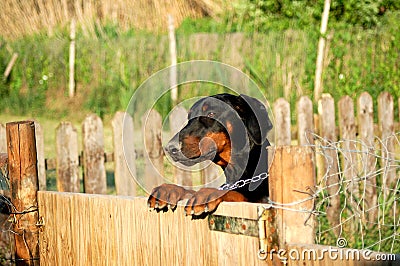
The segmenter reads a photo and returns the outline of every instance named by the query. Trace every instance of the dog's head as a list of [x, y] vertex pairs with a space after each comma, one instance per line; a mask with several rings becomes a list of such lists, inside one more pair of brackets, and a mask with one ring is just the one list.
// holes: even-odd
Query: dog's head
[[188, 124], [174, 136], [166, 146], [166, 150], [174, 160], [188, 166], [207, 160], [211, 160], [220, 166], [225, 167], [231, 162], [232, 154], [240, 152], [245, 147], [251, 148], [255, 145], [262, 145], [267, 139], [267, 132], [273, 128], [266, 109], [261, 102], [254, 98], [243, 95], [220, 94], [204, 98], [196, 102], [191, 108], [188, 115]]

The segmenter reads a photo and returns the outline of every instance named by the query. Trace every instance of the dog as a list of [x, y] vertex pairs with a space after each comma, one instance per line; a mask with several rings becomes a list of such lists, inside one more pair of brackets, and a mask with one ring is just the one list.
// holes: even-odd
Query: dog
[[164, 149], [174, 161], [189, 166], [208, 160], [222, 167], [226, 178], [226, 183], [219, 188], [202, 188], [198, 191], [190, 190], [174, 184], [164, 184], [153, 189], [148, 199], [148, 207], [159, 211], [175, 210], [178, 201], [186, 199], [188, 200], [184, 209], [186, 215], [198, 216], [213, 212], [222, 201], [237, 202], [266, 202], [268, 198], [268, 158], [267, 147], [271, 145], [267, 138], [267, 133], [273, 128], [264, 104], [258, 100], [249, 96], [223, 93], [203, 98], [197, 101], [189, 110], [187, 124], [168, 143]]

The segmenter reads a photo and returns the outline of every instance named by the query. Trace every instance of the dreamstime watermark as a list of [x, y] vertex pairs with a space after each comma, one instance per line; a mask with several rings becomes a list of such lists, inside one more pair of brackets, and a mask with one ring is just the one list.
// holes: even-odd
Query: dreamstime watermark
[[299, 249], [293, 248], [288, 250], [284, 249], [272, 249], [268, 252], [260, 250], [258, 255], [259, 259], [264, 260], [273, 260], [278, 259], [283, 262], [290, 261], [322, 261], [326, 260], [337, 261], [395, 261], [398, 259], [395, 254], [381, 253], [377, 253], [370, 250], [346, 249], [341, 248], [337, 247], [328, 246], [321, 248], [316, 249], [310, 248]]
[[[144, 143], [143, 154], [146, 164], [146, 168], [152, 167], [154, 175], [150, 180], [144, 180], [136, 176], [135, 166], [132, 160], [127, 160], [129, 170], [137, 183], [147, 192], [150, 192], [154, 186], [163, 183], [176, 183], [171, 178], [158, 169], [154, 159], [160, 154], [152, 154], [151, 150], [154, 143], [145, 143], [146, 135], [155, 133], [150, 130], [145, 130], [153, 122], [152, 117], [149, 113], [149, 110], [164, 109], [161, 133], [170, 132], [169, 124], [171, 114], [182, 107], [187, 110], [193, 104], [201, 98], [215, 94], [210, 91], [217, 91], [237, 95], [244, 94], [257, 99], [261, 102], [265, 104], [270, 119], [273, 120], [272, 112], [263, 93], [254, 81], [247, 75], [238, 69], [229, 65], [220, 62], [203, 60], [195, 60], [181, 63], [161, 70], [152, 75], [137, 88], [130, 99], [126, 112], [132, 117], [135, 122], [140, 121], [141, 127], [143, 128], [142, 143]], [[180, 94], [182, 101], [175, 103], [171, 107], [171, 91], [179, 86], [192, 86], [197, 86], [197, 90], [191, 90], [189, 95]], [[183, 165], [172, 160], [168, 156], [165, 162], [184, 171], [199, 171], [207, 167], [211, 162], [202, 163], [192, 167]], [[133, 136], [124, 133], [122, 137], [125, 158], [133, 157], [129, 153], [132, 149], [125, 148], [131, 145]], [[198, 189], [205, 186], [219, 186], [224, 179], [222, 172], [219, 176], [209, 181], [213, 184], [193, 184], [192, 189]], [[171, 136], [161, 136], [162, 147], [166, 145]], [[170, 78], [171, 72], [175, 72], [177, 76], [175, 84]], [[221, 101], [219, 105], [225, 109], [233, 108]], [[244, 164], [250, 159], [243, 156]], [[123, 128], [131, 124], [124, 121]], [[181, 121], [182, 128], [186, 121]], [[258, 121], [259, 124], [266, 121]]]

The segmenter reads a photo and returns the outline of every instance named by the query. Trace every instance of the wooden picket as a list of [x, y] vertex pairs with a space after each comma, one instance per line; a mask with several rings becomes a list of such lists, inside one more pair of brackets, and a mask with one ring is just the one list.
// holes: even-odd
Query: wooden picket
[[143, 121], [143, 130], [145, 146], [144, 145], [145, 155], [145, 173], [144, 177], [146, 186], [146, 188], [150, 189], [154, 187], [163, 183], [164, 169], [163, 161], [164, 159], [164, 153], [162, 147], [161, 137], [162, 119], [160, 114], [154, 110], [147, 112], [142, 119]]
[[394, 108], [393, 98], [390, 94], [386, 92], [382, 92], [378, 98], [378, 122], [380, 134], [380, 138], [382, 149], [382, 158], [381, 162], [385, 171], [383, 175], [383, 188], [385, 192], [385, 196], [387, 196], [389, 189], [395, 185], [396, 179], [396, 169], [390, 166], [394, 164], [395, 154], [395, 149], [394, 126]]
[[343, 175], [346, 180], [349, 180], [350, 201], [354, 203], [354, 199], [359, 197], [359, 182], [354, 182], [354, 178], [356, 178], [358, 173], [357, 166], [357, 157], [356, 153], [350, 151], [357, 151], [356, 138], [356, 125], [354, 113], [354, 105], [353, 100], [348, 96], [344, 96], [338, 103], [338, 110], [339, 130], [340, 138], [343, 142], [342, 144], [343, 154], [342, 163]]
[[[323, 173], [324, 178], [323, 183], [326, 188], [327, 186], [327, 191], [329, 198], [329, 205], [327, 208], [327, 217], [331, 225], [334, 229], [336, 235], [340, 234], [337, 226], [340, 222], [340, 217], [339, 213], [340, 209], [340, 198], [339, 191], [340, 187], [338, 170], [337, 155], [336, 149], [328, 149], [324, 151], [324, 161], [320, 167], [319, 171]], [[322, 94], [321, 98], [318, 102], [318, 108], [320, 127], [320, 136], [329, 143], [338, 141], [337, 140], [335, 118], [335, 107], [333, 98], [328, 94]]]
[[291, 145], [291, 129], [290, 110], [290, 106], [288, 102], [284, 99], [280, 98], [274, 103], [273, 107], [273, 111], [275, 120], [275, 124], [274, 125], [276, 129], [277, 133], [278, 131], [279, 133], [275, 135], [276, 141], [275, 145], [279, 146], [282, 145]]
[[372, 227], [372, 222], [375, 218], [377, 214], [377, 208], [376, 210], [377, 202], [376, 177], [371, 174], [375, 172], [374, 139], [374, 138], [373, 107], [373, 102], [372, 97], [367, 93], [365, 92], [360, 95], [357, 102], [358, 118], [358, 127], [359, 137], [362, 144], [360, 148], [362, 153], [362, 174], [366, 176], [366, 177], [363, 183], [363, 189], [365, 192], [365, 209], [369, 210], [367, 214], [368, 219], [371, 223]]
[[117, 195], [126, 195], [135, 196], [137, 188], [135, 180], [136, 176], [136, 169], [135, 160], [136, 154], [134, 144], [129, 140], [135, 136], [132, 116], [125, 112], [117, 112], [112, 120], [114, 152], [114, 176]]
[[105, 165], [104, 164], [105, 160], [103, 128], [102, 120], [97, 116], [92, 114], [87, 116], [82, 124], [83, 146], [84, 174], [84, 191], [87, 193], [102, 194], [106, 194], [107, 190], [106, 177]]
[[313, 137], [314, 129], [313, 108], [311, 99], [306, 96], [302, 96], [299, 100], [296, 105], [297, 121], [297, 139], [299, 145], [314, 145], [314, 135]]
[[57, 162], [57, 187], [58, 191], [63, 192], [80, 192], [79, 164], [78, 136], [77, 131], [73, 125], [69, 122], [63, 122], [56, 128], [56, 140]]

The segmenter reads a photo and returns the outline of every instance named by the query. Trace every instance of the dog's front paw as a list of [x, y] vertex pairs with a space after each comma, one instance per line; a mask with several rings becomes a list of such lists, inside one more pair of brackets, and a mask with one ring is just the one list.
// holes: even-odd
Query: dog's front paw
[[149, 209], [162, 210], [169, 210], [167, 209], [175, 210], [177, 205], [178, 201], [190, 198], [195, 192], [191, 190], [186, 190], [185, 188], [172, 184], [163, 184], [154, 188], [151, 193], [149, 197], [147, 202]]
[[214, 188], [202, 188], [191, 197], [188, 201], [185, 208], [185, 214], [188, 215], [200, 216], [206, 213], [210, 213], [216, 210], [218, 206], [222, 201], [226, 201], [237, 202], [248, 201], [241, 193], [234, 191], [219, 190]]

